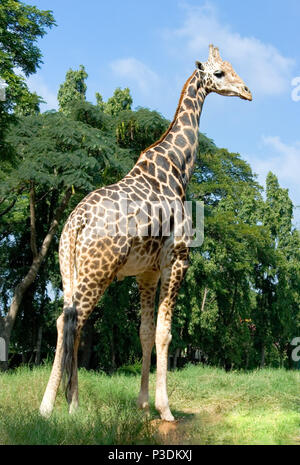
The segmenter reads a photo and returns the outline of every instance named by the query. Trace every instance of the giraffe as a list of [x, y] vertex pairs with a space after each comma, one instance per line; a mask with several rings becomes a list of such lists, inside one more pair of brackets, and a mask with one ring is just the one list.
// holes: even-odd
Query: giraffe
[[[139, 287], [141, 307], [140, 339], [143, 353], [141, 385], [137, 403], [140, 408], [149, 410], [149, 397], [148, 390], [151, 353], [155, 343], [157, 360], [155, 406], [162, 420], [175, 421], [169, 407], [167, 391], [167, 367], [168, 349], [171, 339], [171, 319], [179, 288], [188, 267], [189, 237], [188, 233], [174, 234], [174, 213], [170, 206], [173, 201], [183, 205], [187, 185], [192, 174], [197, 151], [199, 121], [205, 97], [212, 92], [227, 96], [235, 96], [251, 101], [253, 96], [241, 78], [234, 71], [230, 63], [222, 60], [218, 48], [210, 44], [208, 60], [203, 62], [196, 61], [196, 68], [183, 87], [173, 121], [160, 139], [142, 152], [132, 170], [118, 183], [95, 190], [86, 196], [71, 213], [62, 231], [59, 248], [59, 256], [64, 295], [64, 310], [57, 320], [57, 346], [52, 370], [40, 408], [40, 413], [47, 418], [51, 414], [62, 376], [66, 376], [66, 396], [71, 414], [78, 404], [77, 355], [81, 329], [103, 293], [114, 279], [122, 279], [126, 276], [135, 276]], [[170, 223], [171, 235], [162, 235], [162, 216], [150, 214], [150, 206], [155, 203], [162, 204]], [[130, 211], [124, 207], [127, 202], [138, 207], [144, 218], [138, 234], [132, 234], [124, 225], [137, 218], [137, 208]], [[160, 293], [156, 326], [154, 319], [155, 294], [160, 279]], [[158, 233], [150, 234], [154, 225]]]

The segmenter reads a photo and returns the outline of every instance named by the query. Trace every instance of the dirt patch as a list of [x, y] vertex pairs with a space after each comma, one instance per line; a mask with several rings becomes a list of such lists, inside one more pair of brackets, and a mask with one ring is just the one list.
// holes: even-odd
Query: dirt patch
[[169, 422], [157, 419], [151, 421], [152, 433], [159, 444], [166, 445], [179, 445], [198, 444], [205, 443], [201, 439], [207, 430], [222, 421], [223, 417], [218, 408], [203, 409], [199, 408], [187, 408], [181, 410], [179, 414], [175, 415], [178, 419], [173, 422]]
[[150, 422], [153, 429], [153, 435], [159, 444], [179, 444], [181, 437], [181, 426], [183, 419], [170, 422], [157, 419]]
[[174, 433], [177, 430], [179, 421], [170, 422], [157, 419], [158, 420], [155, 420], [151, 421], [151, 424], [158, 433], [163, 436]]

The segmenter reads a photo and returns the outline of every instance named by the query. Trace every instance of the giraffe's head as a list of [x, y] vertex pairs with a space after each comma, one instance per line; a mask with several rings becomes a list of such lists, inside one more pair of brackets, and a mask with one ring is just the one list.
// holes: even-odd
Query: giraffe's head
[[207, 92], [215, 92], [222, 95], [229, 96], [236, 96], [250, 101], [253, 99], [250, 91], [242, 79], [238, 76], [229, 62], [223, 61], [220, 56], [218, 48], [211, 45], [209, 47], [209, 56], [207, 62], [203, 63], [196, 61], [196, 66], [200, 71], [204, 79]]

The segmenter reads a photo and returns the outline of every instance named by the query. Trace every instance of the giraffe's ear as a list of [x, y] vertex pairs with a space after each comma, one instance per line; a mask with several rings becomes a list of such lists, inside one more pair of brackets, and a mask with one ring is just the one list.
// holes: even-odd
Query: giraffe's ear
[[204, 71], [204, 67], [202, 63], [198, 61], [195, 62], [196, 68], [197, 68], [202, 71]]

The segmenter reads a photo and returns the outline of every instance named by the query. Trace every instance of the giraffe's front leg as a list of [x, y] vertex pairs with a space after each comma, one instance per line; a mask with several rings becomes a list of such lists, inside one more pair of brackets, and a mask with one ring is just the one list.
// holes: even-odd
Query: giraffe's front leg
[[158, 280], [159, 280], [159, 272], [147, 272], [137, 276], [137, 281], [140, 289], [141, 309], [141, 315], [140, 338], [142, 347], [143, 357], [141, 382], [141, 386], [139, 396], [137, 401], [138, 407], [148, 410], [149, 406], [149, 395], [148, 391], [149, 387], [149, 375], [151, 360], [151, 355], [155, 339], [154, 307], [155, 303], [155, 298]]
[[160, 301], [157, 319], [156, 337], [155, 341], [156, 345], [157, 361], [156, 399], [155, 404], [156, 409], [160, 413], [161, 419], [168, 421], [175, 421], [169, 407], [167, 391], [167, 376], [168, 354], [168, 349], [172, 338], [171, 331], [171, 322], [173, 310], [180, 285], [188, 266], [187, 253], [176, 259], [173, 264], [163, 270], [161, 278], [161, 282]]

